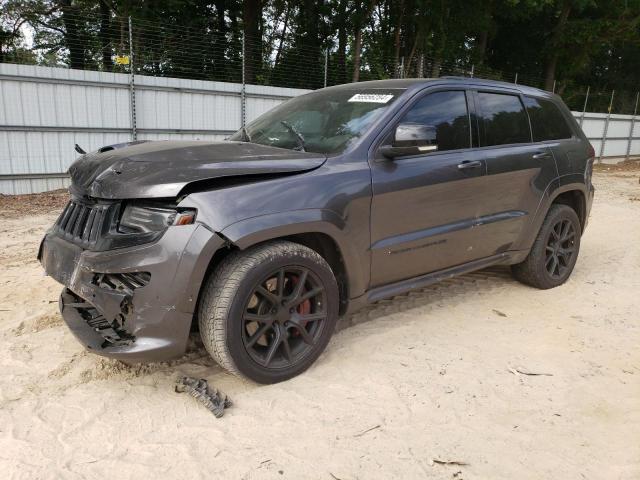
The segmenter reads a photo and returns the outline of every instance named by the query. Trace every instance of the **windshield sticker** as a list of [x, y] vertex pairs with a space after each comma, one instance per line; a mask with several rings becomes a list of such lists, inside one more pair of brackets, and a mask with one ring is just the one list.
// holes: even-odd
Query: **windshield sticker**
[[347, 102], [356, 102], [377, 103], [387, 103], [395, 96], [390, 94], [365, 94], [359, 93], [352, 96]]

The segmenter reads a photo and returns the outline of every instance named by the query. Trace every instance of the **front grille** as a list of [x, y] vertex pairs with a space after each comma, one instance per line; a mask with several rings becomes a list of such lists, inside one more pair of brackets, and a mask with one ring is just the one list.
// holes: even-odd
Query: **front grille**
[[109, 219], [109, 211], [113, 204], [91, 204], [80, 202], [76, 200], [71, 200], [65, 208], [55, 225], [56, 233], [63, 238], [77, 244], [87, 247], [95, 245]]

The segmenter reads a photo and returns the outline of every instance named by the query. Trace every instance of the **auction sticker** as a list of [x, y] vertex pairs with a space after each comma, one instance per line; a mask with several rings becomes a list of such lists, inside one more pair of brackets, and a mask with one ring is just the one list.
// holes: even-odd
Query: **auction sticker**
[[355, 102], [378, 103], [387, 103], [395, 96], [390, 94], [367, 94], [359, 93], [352, 96], [347, 102]]

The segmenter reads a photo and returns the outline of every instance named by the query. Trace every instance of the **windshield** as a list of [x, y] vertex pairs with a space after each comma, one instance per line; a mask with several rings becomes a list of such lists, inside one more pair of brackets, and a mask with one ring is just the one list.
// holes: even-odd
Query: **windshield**
[[361, 89], [356, 88], [344, 90], [322, 90], [294, 98], [274, 108], [231, 136], [229, 140], [248, 141], [254, 143], [317, 153], [339, 153], [364, 133], [372, 122], [377, 118], [403, 93], [404, 89]]

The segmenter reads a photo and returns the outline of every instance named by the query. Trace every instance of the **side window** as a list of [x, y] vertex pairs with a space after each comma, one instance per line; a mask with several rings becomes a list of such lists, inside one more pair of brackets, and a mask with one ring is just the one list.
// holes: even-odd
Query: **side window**
[[525, 103], [531, 122], [534, 142], [571, 138], [573, 134], [566, 120], [556, 105], [552, 102], [547, 100], [531, 97], [525, 97]]
[[514, 95], [482, 92], [478, 93], [480, 127], [483, 146], [523, 143], [531, 142], [531, 136], [529, 122], [520, 98]]
[[465, 91], [444, 91], [428, 94], [418, 101], [402, 118], [401, 123], [416, 123], [436, 127], [436, 142], [438, 146], [438, 151], [461, 149], [470, 147], [470, 132], [469, 117]]

